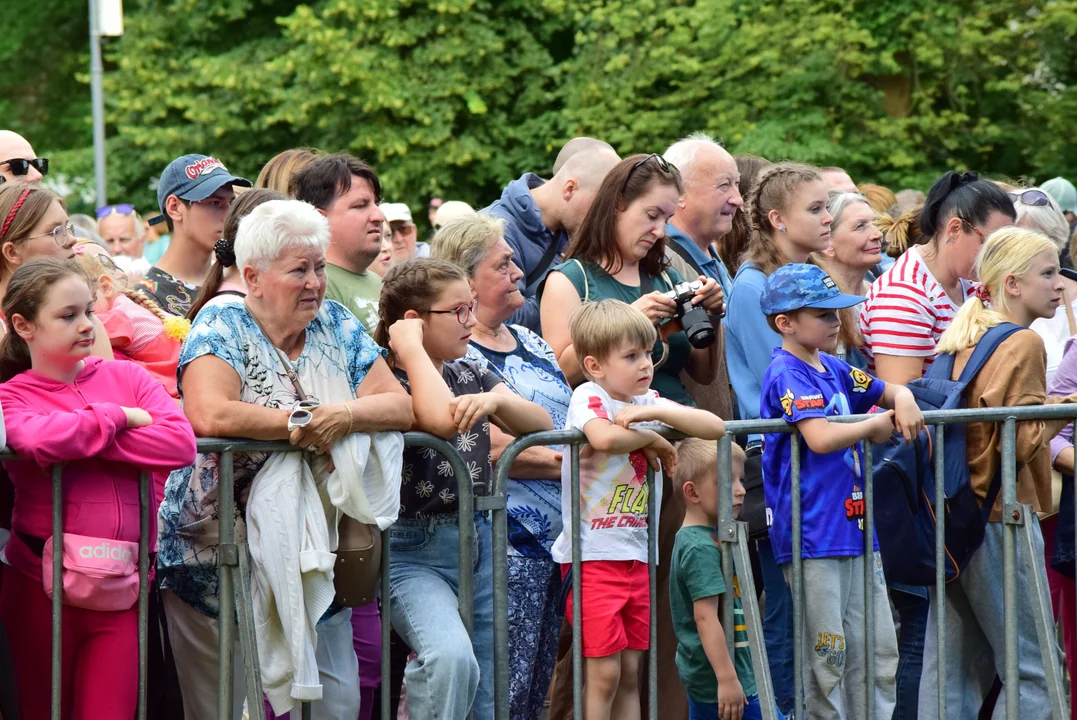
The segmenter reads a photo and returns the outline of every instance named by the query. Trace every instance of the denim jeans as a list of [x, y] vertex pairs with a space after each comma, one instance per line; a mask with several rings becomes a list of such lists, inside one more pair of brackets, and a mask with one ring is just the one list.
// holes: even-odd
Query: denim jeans
[[764, 638], [775, 696], [779, 710], [785, 714], [792, 713], [794, 706], [794, 671], [793, 610], [792, 595], [781, 570], [775, 561], [770, 538], [762, 538], [757, 541], [757, 546], [766, 596], [765, 611], [763, 622]]
[[[939, 602], [946, 602], [946, 685], [943, 689], [948, 718], [976, 718], [983, 700], [997, 673], [1004, 670], [1005, 646], [1003, 588], [1003, 523], [990, 521], [986, 526], [984, 541], [957, 579], [947, 586], [944, 596], [940, 598], [933, 587], [929, 588], [930, 602], [920, 693], [919, 716], [925, 720], [937, 718], [938, 635], [936, 615]], [[1035, 625], [1029, 579], [1026, 575], [1022, 547], [1018, 542], [1016, 561], [1018, 654], [1018, 687], [1003, 687], [992, 716], [997, 719], [1005, 716], [1006, 692], [1018, 692], [1020, 718], [1049, 718], [1052, 713]], [[1029, 514], [1028, 519], [1032, 539], [1035, 568], [1042, 574], [1044, 552], [1042, 536], [1036, 514]]]
[[899, 616], [900, 628], [898, 636], [899, 662], [897, 677], [897, 704], [892, 720], [916, 720], [918, 716], [919, 688], [922, 674], [924, 646], [928, 620], [929, 602], [926, 588], [907, 588], [890, 585], [890, 598]]
[[[697, 702], [689, 696], [688, 701], [689, 712], [688, 720], [720, 720], [718, 713], [718, 703], [709, 703]], [[742, 716], [743, 720], [762, 720], [762, 712], [758, 695], [747, 697], [747, 703]], [[779, 709], [778, 720], [784, 720], [784, 714]]]
[[400, 636], [418, 655], [405, 669], [409, 714], [415, 720], [464, 720], [473, 707], [475, 720], [491, 720], [493, 716], [493, 601], [491, 524], [484, 516], [476, 513], [472, 571], [474, 593], [473, 636], [470, 642], [458, 612], [458, 548], [459, 528], [456, 514], [435, 516], [427, 520], [399, 520], [390, 530], [391, 621]]

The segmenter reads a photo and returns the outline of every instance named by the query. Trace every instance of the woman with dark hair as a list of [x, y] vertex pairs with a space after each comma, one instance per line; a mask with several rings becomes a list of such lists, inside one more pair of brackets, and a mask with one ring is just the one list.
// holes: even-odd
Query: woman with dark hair
[[[683, 187], [678, 170], [657, 154], [633, 156], [622, 161], [606, 176], [578, 233], [572, 238], [564, 262], [551, 272], [543, 289], [540, 310], [544, 337], [556, 354], [558, 363], [570, 383], [577, 384], [583, 380], [582, 359], [576, 357], [569, 334], [569, 321], [573, 311], [585, 302], [610, 298], [622, 300], [641, 310], [660, 330], [654, 349], [655, 374], [652, 387], [664, 397], [686, 405], [695, 406], [679, 377], [682, 369], [702, 385], [713, 381], [717, 368], [717, 343], [694, 349], [675, 318], [678, 305], [664, 294], [685, 280], [665, 263], [665, 224], [674, 215]], [[703, 285], [695, 291], [692, 303], [717, 312], [723, 304], [719, 287], [713, 279], [697, 278]]]
[[[973, 293], [974, 261], [987, 237], [998, 229], [1014, 223], [1017, 215], [1011, 198], [993, 182], [979, 179], [976, 173], [950, 172], [936, 180], [919, 215], [920, 240], [904, 216], [887, 231], [901, 236], [897, 245], [907, 248], [897, 261], [873, 283], [866, 302], [860, 307], [859, 326], [864, 342], [861, 350], [867, 358], [871, 373], [888, 383], [904, 384], [923, 375], [935, 359], [937, 343], [963, 304]], [[892, 599], [900, 618], [897, 705], [893, 720], [916, 717], [929, 603], [926, 589], [889, 584]]]
[[234, 245], [240, 222], [245, 217], [256, 207], [271, 200], [286, 200], [287, 196], [272, 189], [256, 188], [239, 195], [230, 207], [224, 223], [222, 237], [214, 247], [215, 261], [196, 298], [186, 316], [187, 320], [193, 321], [204, 306], [211, 300], [220, 295], [232, 295], [241, 298], [246, 295], [246, 290], [235, 261]]
[[768, 160], [755, 155], [743, 154], [735, 157], [739, 175], [738, 189], [746, 204], [742, 212], [737, 213], [734, 217], [731, 231], [718, 242], [718, 251], [728, 268], [730, 273], [735, 277], [753, 233], [752, 223], [747, 205], [747, 201], [754, 189], [760, 174], [773, 164]]

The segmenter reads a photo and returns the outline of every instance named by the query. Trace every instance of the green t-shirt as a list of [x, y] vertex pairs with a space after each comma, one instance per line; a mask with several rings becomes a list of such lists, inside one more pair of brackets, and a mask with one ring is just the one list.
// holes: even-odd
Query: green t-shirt
[[[692, 348], [686, 334], [682, 331], [671, 334], [664, 342], [659, 337], [652, 351], [655, 368], [651, 389], [656, 390], [663, 397], [691, 407], [696, 405], [680, 378], [681, 372], [688, 363]], [[573, 285], [582, 301], [591, 302], [607, 299], [616, 299], [630, 304], [642, 297], [641, 287], [626, 285], [615, 279], [599, 266], [588, 261], [569, 260], [553, 268], [563, 274]], [[680, 275], [669, 267], [663, 275], [652, 279], [654, 289], [663, 292], [673, 290], [672, 285], [683, 281]]]
[[[722, 594], [727, 590], [721, 571], [721, 552], [716, 530], [702, 526], [685, 526], [678, 531], [672, 555], [670, 574], [670, 594], [672, 619], [678, 642], [676, 662], [680, 677], [688, 695], [696, 702], [716, 703], [718, 689], [717, 679], [703, 648], [694, 619], [694, 601]], [[745, 695], [749, 697], [757, 694], [743, 609], [737, 579], [734, 577], [734, 666]]]
[[359, 275], [333, 264], [326, 264], [327, 284], [326, 298], [340, 302], [354, 314], [372, 335], [379, 321], [378, 312], [382, 282], [375, 273], [368, 271]]

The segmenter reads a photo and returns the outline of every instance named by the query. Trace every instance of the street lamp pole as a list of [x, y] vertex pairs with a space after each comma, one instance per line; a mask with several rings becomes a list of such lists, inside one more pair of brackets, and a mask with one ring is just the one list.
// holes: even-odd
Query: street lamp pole
[[91, 91], [93, 126], [94, 172], [96, 191], [96, 207], [104, 207], [107, 203], [104, 101], [103, 82], [103, 67], [100, 42], [100, 14], [98, 4], [99, 0], [89, 0], [91, 64]]

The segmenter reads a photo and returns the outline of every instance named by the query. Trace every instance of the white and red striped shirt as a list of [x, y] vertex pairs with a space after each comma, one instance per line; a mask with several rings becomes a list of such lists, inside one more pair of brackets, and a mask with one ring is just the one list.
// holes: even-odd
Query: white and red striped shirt
[[[933, 276], [921, 256], [919, 246], [910, 248], [883, 274], [873, 284], [859, 314], [859, 327], [866, 343], [862, 349], [869, 363], [869, 370], [874, 373], [874, 353], [897, 356], [924, 357], [924, 372], [934, 361], [938, 340], [951, 322], [958, 308]], [[973, 294], [976, 285], [962, 280], [962, 289], [966, 298]]]

